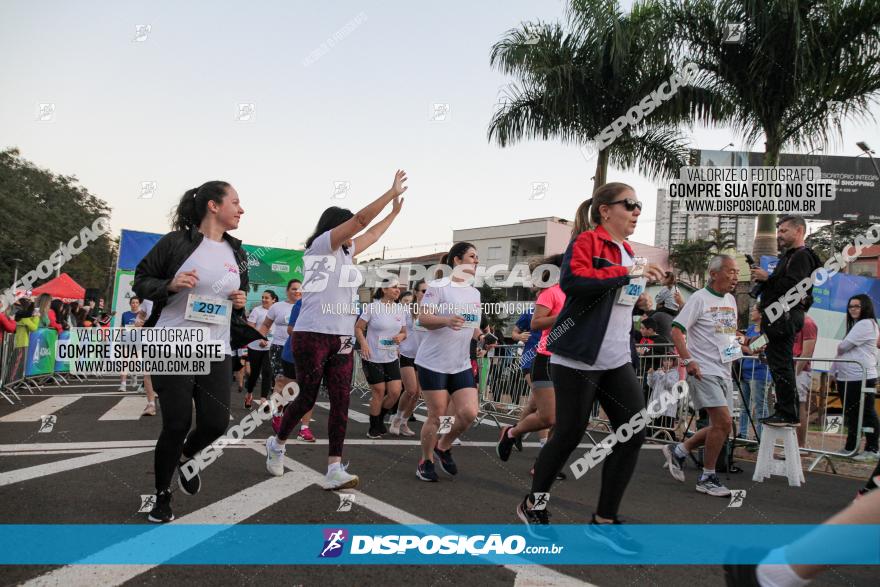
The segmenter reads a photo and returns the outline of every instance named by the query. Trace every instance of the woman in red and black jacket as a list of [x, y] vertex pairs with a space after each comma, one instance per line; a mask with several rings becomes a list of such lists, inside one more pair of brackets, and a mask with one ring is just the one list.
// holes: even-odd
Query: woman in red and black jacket
[[[645, 408], [645, 398], [631, 361], [634, 350], [631, 346], [632, 308], [647, 281], [660, 281], [664, 272], [655, 265], [644, 265], [643, 279], [634, 275], [633, 251], [626, 240], [634, 231], [642, 208], [632, 188], [624, 183], [609, 183], [597, 189], [592, 198], [581, 204], [576, 214], [572, 239], [564, 255], [559, 284], [567, 297], [548, 339], [551, 353], [550, 368], [556, 394], [556, 424], [552, 437], [541, 451], [535, 466], [531, 493], [519, 505], [517, 513], [534, 535], [548, 534], [539, 527], [549, 524], [547, 509], [534, 509], [536, 494], [549, 492], [554, 479], [582, 438], [597, 399], [615, 430]], [[587, 534], [622, 554], [638, 552], [638, 546], [624, 533], [591, 532], [593, 524], [618, 524], [617, 513], [621, 499], [634, 470], [644, 435], [644, 430], [615, 446], [603, 465], [600, 497]]]

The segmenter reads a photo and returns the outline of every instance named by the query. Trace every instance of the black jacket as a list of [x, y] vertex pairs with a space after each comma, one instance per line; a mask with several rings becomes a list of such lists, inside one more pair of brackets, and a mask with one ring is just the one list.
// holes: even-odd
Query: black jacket
[[[787, 292], [804, 279], [810, 277], [813, 271], [821, 266], [821, 261], [809, 247], [804, 246], [793, 249], [789, 249], [780, 255], [775, 269], [761, 288], [759, 307], [762, 310], [774, 302], [785, 296]], [[812, 294], [808, 293], [797, 306], [806, 311], [812, 303]]]
[[[137, 265], [132, 288], [139, 298], [153, 300], [153, 310], [144, 327], [154, 327], [169, 297], [177, 295], [167, 289], [179, 269], [201, 243], [204, 236], [195, 226], [188, 231], [174, 231], [163, 236]], [[239, 349], [256, 340], [267, 338], [248, 325], [244, 315], [244, 309], [233, 309], [230, 324], [230, 344], [233, 349]], [[224, 232], [223, 238], [231, 245], [239, 271], [240, 281], [240, 289], [247, 292], [249, 285], [246, 253], [243, 249], [241, 241]]]

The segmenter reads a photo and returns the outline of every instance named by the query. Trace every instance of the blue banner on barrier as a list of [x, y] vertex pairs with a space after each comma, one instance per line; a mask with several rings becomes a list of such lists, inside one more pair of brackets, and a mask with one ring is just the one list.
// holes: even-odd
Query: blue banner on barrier
[[57, 331], [51, 328], [40, 328], [29, 334], [29, 343], [26, 358], [26, 363], [25, 376], [31, 376], [52, 374], [55, 364], [55, 355], [56, 343], [58, 335]]
[[[553, 525], [542, 530], [550, 533], [542, 539], [531, 536], [523, 525], [334, 525], [188, 525], [176, 523], [162, 526], [139, 525], [0, 525], [0, 564], [35, 565], [81, 564], [192, 564], [207, 565], [254, 564], [253, 554], [241, 544], [284, 544], [283, 548], [273, 549], [272, 556], [261, 559], [259, 564], [369, 564], [376, 565], [399, 564], [492, 564], [593, 565], [635, 564], [668, 565], [713, 565], [728, 562], [751, 565], [759, 562], [799, 564], [880, 565], [880, 525], [642, 525], [608, 526]], [[622, 531], [641, 546], [642, 552], [626, 557], [609, 550], [596, 535], [597, 531], [601, 537], [615, 539]]]

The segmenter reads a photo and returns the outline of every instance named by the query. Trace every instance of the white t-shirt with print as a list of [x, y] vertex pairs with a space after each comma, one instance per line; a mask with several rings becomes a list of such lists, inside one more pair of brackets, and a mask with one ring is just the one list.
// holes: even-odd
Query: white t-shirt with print
[[[210, 340], [224, 342], [226, 354], [231, 355], [230, 338], [230, 325], [228, 321], [222, 324], [211, 324], [185, 319], [188, 297], [191, 294], [210, 297], [226, 302], [231, 293], [240, 289], [240, 276], [231, 245], [225, 240], [218, 242], [204, 237], [199, 245], [178, 270], [175, 276], [188, 271], [196, 270], [199, 283], [193, 288], [185, 288], [176, 293], [170, 295], [155, 326], [160, 327], [202, 327], [210, 329]], [[221, 290], [214, 290], [219, 285]]]
[[353, 336], [355, 323], [357, 318], [357, 288], [364, 280], [352, 263], [352, 258], [355, 253], [354, 243], [346, 255], [341, 246], [335, 251], [331, 250], [330, 230], [316, 238], [303, 255], [302, 307], [294, 329], [298, 332], [313, 332], [337, 335]]
[[[605, 295], [614, 295], [614, 301], [605, 334], [595, 363], [591, 365], [578, 360], [553, 354], [550, 360], [550, 364], [559, 364], [571, 368], [582, 370], [611, 370], [631, 362], [630, 338], [631, 334], [633, 305], [629, 305], [617, 303], [621, 288], [617, 288], [616, 290]], [[622, 244], [615, 241], [621, 252], [621, 266], [633, 266], [633, 261]]]
[[[457, 331], [447, 327], [424, 331], [415, 359], [416, 365], [438, 373], [455, 374], [470, 369], [470, 341], [473, 337], [474, 328], [462, 328]], [[445, 279], [430, 282], [422, 301], [423, 306], [435, 308], [434, 315], [445, 316], [480, 313], [480, 292], [472, 286], [460, 284]]]
[[400, 304], [394, 303], [387, 304], [379, 301], [374, 301], [365, 307], [361, 319], [367, 322], [366, 340], [370, 353], [370, 362], [377, 363], [389, 363], [398, 359], [398, 345], [389, 346], [390, 343], [382, 343], [400, 334], [401, 329], [405, 327], [405, 310]]
[[844, 352], [838, 352], [837, 360], [849, 360], [858, 362], [833, 362], [831, 373], [840, 381], [859, 381], [866, 375], [868, 379], [875, 379], [877, 375], [877, 350], [878, 326], [874, 319], [862, 319], [854, 324], [841, 343], [848, 347]]
[[[258, 305], [252, 309], [247, 319], [248, 322], [255, 324], [254, 328], [259, 329], [263, 322], [269, 310], [260, 305]], [[261, 340], [255, 340], [247, 345], [247, 348], [259, 351], [265, 351], [269, 348], [260, 345]]]
[[280, 301], [273, 304], [268, 311], [266, 317], [273, 321], [271, 329], [271, 345], [284, 345], [289, 337], [287, 330], [287, 324], [293, 304], [286, 301]]
[[704, 288], [691, 295], [673, 322], [673, 326], [678, 325], [684, 327], [687, 338], [687, 349], [700, 368], [702, 375], [713, 375], [730, 381], [732, 361], [722, 362], [723, 349], [735, 343], [737, 320], [737, 307], [735, 299], [731, 293], [720, 294]]
[[405, 322], [407, 335], [400, 347], [400, 355], [411, 359], [415, 358], [423, 336], [424, 330], [414, 328], [414, 321], [412, 315], [409, 311], [405, 311]]

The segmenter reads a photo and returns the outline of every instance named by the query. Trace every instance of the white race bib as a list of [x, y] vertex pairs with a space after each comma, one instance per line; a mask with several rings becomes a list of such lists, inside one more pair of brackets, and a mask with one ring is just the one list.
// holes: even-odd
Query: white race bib
[[633, 306], [645, 289], [647, 282], [647, 278], [639, 278], [631, 281], [629, 284], [622, 287], [616, 303], [622, 305]]
[[730, 363], [742, 357], [742, 350], [737, 340], [734, 338], [726, 345], [720, 347], [721, 353], [721, 359], [723, 364]]
[[185, 319], [200, 322], [211, 324], [229, 324], [232, 309], [232, 304], [230, 300], [224, 300], [208, 296], [189, 294], [185, 314]]
[[391, 338], [380, 338], [378, 341], [380, 349], [387, 351], [392, 351], [397, 349], [398, 347], [397, 343]]
[[467, 307], [462, 313], [458, 314], [463, 318], [465, 322], [462, 326], [463, 329], [476, 328], [480, 328], [481, 318], [481, 310], [478, 308]]

